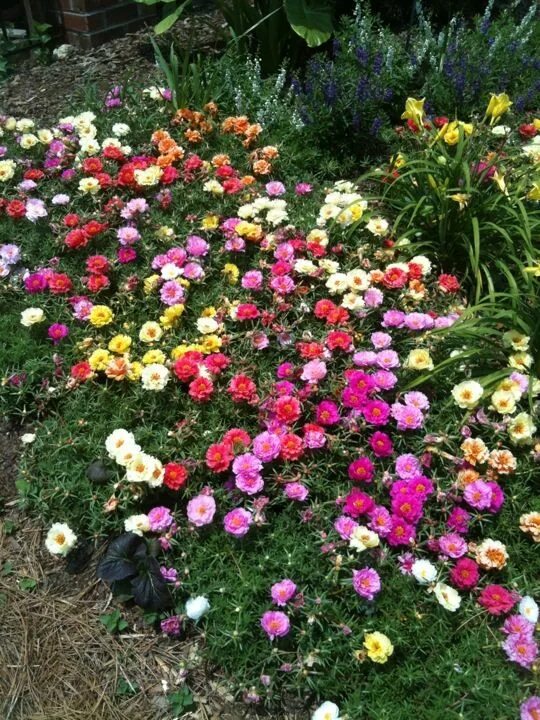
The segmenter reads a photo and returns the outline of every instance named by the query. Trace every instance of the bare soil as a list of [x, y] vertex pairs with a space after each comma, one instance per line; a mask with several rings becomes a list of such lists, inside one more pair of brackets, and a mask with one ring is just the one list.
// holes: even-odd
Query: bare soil
[[[49, 64], [41, 64], [30, 58], [21, 61], [17, 67], [17, 72], [0, 85], [0, 114], [29, 117], [46, 125], [55, 121], [70, 110], [69, 102], [83, 95], [84, 89], [92, 85], [95, 92], [104, 99], [108, 90], [115, 85], [129, 82], [142, 82], [149, 84], [156, 82], [158, 75], [154, 60], [154, 55], [150, 40], [151, 27], [135, 32], [101, 45], [94, 50], [86, 51], [76, 49], [67, 59], [54, 61]], [[223, 44], [224, 32], [224, 22], [220, 13], [214, 11], [209, 13], [199, 13], [190, 15], [176, 23], [174, 27], [160, 38], [160, 44], [167, 48], [172, 41], [179, 48], [191, 47], [195, 52], [210, 53]]]
[[221, 672], [204, 664], [200, 656], [203, 637], [173, 641], [144, 625], [137, 609], [122, 608], [122, 615], [130, 624], [126, 631], [111, 636], [100, 621], [101, 615], [117, 607], [106, 585], [95, 578], [95, 567], [103, 548], [98, 548], [89, 566], [79, 575], [67, 575], [62, 562], [49, 555], [44, 546], [45, 530], [36, 518], [29, 518], [20, 507], [15, 487], [21, 432], [5, 424], [0, 426], [0, 719], [5, 720], [133, 720], [140, 718], [151, 720], [171, 720], [173, 716], [166, 695], [187, 684], [195, 699], [195, 709], [180, 716], [185, 720], [255, 720], [258, 716], [280, 720], [305, 720], [305, 712], [294, 709], [270, 715], [258, 713], [255, 707], [236, 703]]

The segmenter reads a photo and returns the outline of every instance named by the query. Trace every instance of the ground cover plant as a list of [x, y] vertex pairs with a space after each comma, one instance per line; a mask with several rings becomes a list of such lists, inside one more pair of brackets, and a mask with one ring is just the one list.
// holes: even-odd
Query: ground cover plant
[[[534, 372], [530, 338], [521, 325], [483, 329], [480, 314], [467, 303], [467, 268], [457, 276], [431, 238], [437, 207], [426, 189], [426, 212], [397, 206], [402, 182], [421, 183], [414, 155], [435, 147], [450, 167], [465, 145], [466, 126], [426, 118], [421, 102], [410, 98], [403, 114], [410, 134], [425, 146], [414, 152], [408, 139], [375, 182], [290, 180], [280, 148], [266, 143], [264, 127], [245, 116], [225, 116], [214, 102], [198, 110], [172, 108], [169, 91], [155, 86], [115, 104], [108, 98], [106, 111], [65, 116], [53, 128], [38, 128], [28, 119], [2, 118], [0, 248], [3, 337], [12, 339], [1, 347], [3, 408], [28, 429], [18, 482], [23, 503], [47, 525], [46, 546], [72, 573], [85, 564], [98, 542], [110, 540], [97, 571], [121, 601], [135, 603], [157, 630], [178, 639], [203, 632], [205, 657], [227, 669], [237, 695], [278, 715], [284, 696], [299, 695], [314, 718], [482, 718], [538, 717], [537, 660], [539, 501], [537, 420], [540, 384]], [[517, 202], [510, 191], [515, 176], [525, 216], [534, 218], [537, 188], [532, 172], [538, 161], [537, 120], [510, 137], [505, 162], [509, 199], [500, 174], [474, 186], [474, 203]], [[470, 125], [478, 163], [500, 148], [500, 135], [491, 131], [511, 102], [500, 93], [491, 101], [483, 121]], [[536, 282], [535, 249], [517, 255], [523, 275]], [[456, 204], [456, 181], [445, 185], [435, 176], [438, 200]], [[446, 238], [456, 244], [461, 227]]]

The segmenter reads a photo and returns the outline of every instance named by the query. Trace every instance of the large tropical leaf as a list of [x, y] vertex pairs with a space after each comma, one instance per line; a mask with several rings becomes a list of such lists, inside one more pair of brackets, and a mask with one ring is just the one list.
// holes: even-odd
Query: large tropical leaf
[[294, 32], [304, 39], [309, 47], [316, 47], [327, 41], [331, 36], [333, 32], [332, 9], [325, 0], [284, 0], [284, 5], [288, 20]]

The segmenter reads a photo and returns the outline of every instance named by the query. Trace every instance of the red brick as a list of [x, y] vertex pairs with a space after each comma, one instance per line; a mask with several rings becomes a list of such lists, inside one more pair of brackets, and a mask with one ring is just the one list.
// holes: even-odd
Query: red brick
[[71, 30], [79, 32], [89, 32], [102, 29], [104, 25], [104, 14], [100, 12], [96, 12], [91, 14], [86, 14], [70, 12], [63, 12], [63, 21], [65, 28]]
[[115, 8], [112, 8], [106, 11], [105, 16], [106, 17], [105, 28], [128, 23], [138, 18], [137, 7], [135, 4], [130, 2], [129, 4], [122, 5]]

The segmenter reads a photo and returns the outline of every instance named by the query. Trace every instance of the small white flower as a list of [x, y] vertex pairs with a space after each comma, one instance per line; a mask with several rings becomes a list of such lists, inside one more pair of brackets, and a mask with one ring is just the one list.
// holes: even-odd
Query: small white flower
[[428, 584], [434, 581], [437, 575], [437, 569], [430, 561], [421, 559], [415, 561], [411, 567], [411, 571], [416, 580], [421, 584]]
[[340, 720], [339, 715], [339, 707], [335, 703], [328, 701], [323, 702], [321, 706], [315, 710], [312, 716], [312, 720]]
[[115, 123], [112, 127], [112, 131], [115, 136], [120, 137], [126, 135], [130, 132], [130, 126], [124, 123]]
[[144, 514], [140, 514], [136, 515], [133, 515], [127, 518], [124, 522], [124, 528], [126, 532], [132, 532], [137, 535], [142, 536], [146, 532], [150, 531], [150, 522], [148, 516]]
[[482, 396], [484, 391], [481, 384], [473, 380], [465, 381], [454, 386], [451, 393], [458, 407], [465, 409], [473, 409], [478, 403]]
[[163, 390], [169, 381], [170, 373], [168, 369], [164, 365], [157, 363], [152, 363], [144, 367], [141, 374], [141, 381], [143, 388], [147, 390], [158, 391]]
[[36, 438], [36, 434], [34, 433], [25, 433], [20, 437], [21, 443], [25, 444], [30, 444], [34, 442]]
[[52, 554], [57, 555], [66, 556], [75, 545], [77, 541], [77, 537], [66, 523], [54, 523], [51, 527], [46, 536], [45, 545], [48, 551]]
[[535, 624], [538, 622], [539, 612], [539, 608], [537, 604], [534, 599], [530, 596], [524, 596], [519, 603], [518, 608], [520, 614], [529, 621]]
[[461, 597], [455, 589], [439, 581], [434, 588], [434, 593], [438, 601], [442, 606], [442, 607], [451, 612], [455, 612], [460, 607], [461, 601]]
[[191, 598], [186, 601], [185, 610], [187, 616], [196, 622], [205, 614], [210, 610], [210, 604], [208, 599], [203, 596], [198, 596], [194, 598]]
[[43, 309], [31, 307], [26, 309], [21, 312], [21, 324], [26, 327], [30, 327], [35, 324], [39, 323], [43, 321], [45, 316]]

